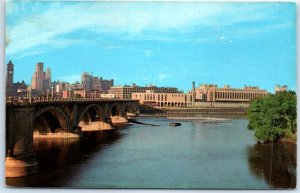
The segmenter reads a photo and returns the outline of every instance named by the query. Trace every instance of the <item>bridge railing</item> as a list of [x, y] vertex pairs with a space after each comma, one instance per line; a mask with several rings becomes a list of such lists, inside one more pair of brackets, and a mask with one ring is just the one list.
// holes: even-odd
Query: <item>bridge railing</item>
[[119, 99], [111, 98], [113, 99], [101, 98], [68, 98], [50, 97], [30, 97], [32, 98], [24, 97], [6, 97], [6, 104], [12, 104], [16, 105], [38, 103], [42, 103], [61, 102], [78, 102], [83, 101], [81, 102], [88, 101], [116, 101], [120, 100], [125, 101], [134, 101], [136, 100], [128, 99]]

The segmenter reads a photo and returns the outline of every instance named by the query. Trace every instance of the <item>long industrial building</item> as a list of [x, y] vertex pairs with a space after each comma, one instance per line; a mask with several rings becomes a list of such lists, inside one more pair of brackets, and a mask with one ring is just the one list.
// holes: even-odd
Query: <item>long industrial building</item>
[[195, 100], [195, 102], [249, 102], [253, 99], [258, 97], [267, 95], [268, 94], [267, 90], [263, 90], [258, 87], [254, 86], [244, 86], [244, 88], [232, 88], [228, 85], [226, 85], [222, 88], [218, 88], [217, 85], [213, 84], [203, 84], [188, 93], [193, 94], [194, 91]]
[[140, 101], [141, 104], [144, 104], [149, 106], [172, 107], [183, 107], [192, 106], [192, 96], [191, 94], [177, 93], [156, 93], [150, 90], [145, 91], [147, 92], [139, 93], [132, 93], [132, 99], [136, 99]]
[[136, 92], [132, 93], [132, 99], [136, 99], [140, 101], [140, 103], [152, 106], [165, 107], [184, 107], [201, 106], [206, 103], [213, 103], [217, 102], [226, 104], [227, 103], [248, 103], [255, 98], [267, 95], [268, 94], [267, 90], [263, 90], [258, 87], [252, 86], [246, 86], [242, 89], [238, 88], [232, 88], [228, 85], [226, 85], [222, 88], [218, 88], [216, 84], [203, 84], [196, 88], [195, 89], [195, 84], [193, 81], [193, 89], [186, 94], [184, 93], [177, 93], [155, 92], [152, 90], [147, 90], [143, 92]]

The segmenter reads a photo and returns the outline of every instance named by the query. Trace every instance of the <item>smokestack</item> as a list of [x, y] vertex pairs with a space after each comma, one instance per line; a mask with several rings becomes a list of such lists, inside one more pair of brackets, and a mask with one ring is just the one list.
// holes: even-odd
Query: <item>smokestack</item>
[[192, 84], [192, 105], [194, 108], [195, 104], [195, 81], [193, 81]]
[[195, 92], [195, 80], [194, 82], [193, 80], [192, 85], [193, 92]]

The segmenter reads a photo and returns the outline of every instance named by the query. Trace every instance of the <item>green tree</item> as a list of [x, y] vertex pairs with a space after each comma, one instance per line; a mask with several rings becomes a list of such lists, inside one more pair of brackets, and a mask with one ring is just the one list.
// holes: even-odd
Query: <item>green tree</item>
[[248, 127], [249, 130], [254, 130], [256, 138], [262, 140], [270, 142], [273, 141], [275, 142], [283, 138], [296, 136], [296, 128], [297, 130], [296, 122], [296, 118], [297, 114], [296, 109], [296, 96], [295, 92], [291, 91], [285, 92], [279, 92], [275, 94], [271, 94], [260, 98], [258, 98], [251, 102], [250, 106], [247, 112], [248, 120], [249, 120]]

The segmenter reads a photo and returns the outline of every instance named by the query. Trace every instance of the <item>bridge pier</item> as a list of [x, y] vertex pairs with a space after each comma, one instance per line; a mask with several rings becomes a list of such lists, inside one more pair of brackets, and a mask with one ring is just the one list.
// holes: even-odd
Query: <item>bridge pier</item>
[[79, 123], [79, 127], [81, 127], [81, 131], [92, 131], [99, 130], [97, 131], [104, 130], [108, 130], [113, 129], [112, 125], [109, 123], [103, 121], [99, 121], [91, 122], [91, 121], [87, 123], [89, 124], [85, 124], [82, 122]]
[[121, 116], [112, 116], [111, 119], [112, 125], [119, 125], [122, 124], [120, 125], [128, 123], [128, 120], [125, 118]]
[[100, 130], [109, 130], [113, 129], [112, 125], [108, 123], [104, 122], [100, 122], [99, 124], [100, 126]]
[[19, 177], [29, 175], [37, 172], [37, 164], [35, 154], [33, 151], [33, 135], [34, 113], [34, 107], [30, 106], [16, 106], [12, 107], [8, 107], [6, 110], [8, 114], [6, 121], [6, 146], [5, 173], [6, 177]]

